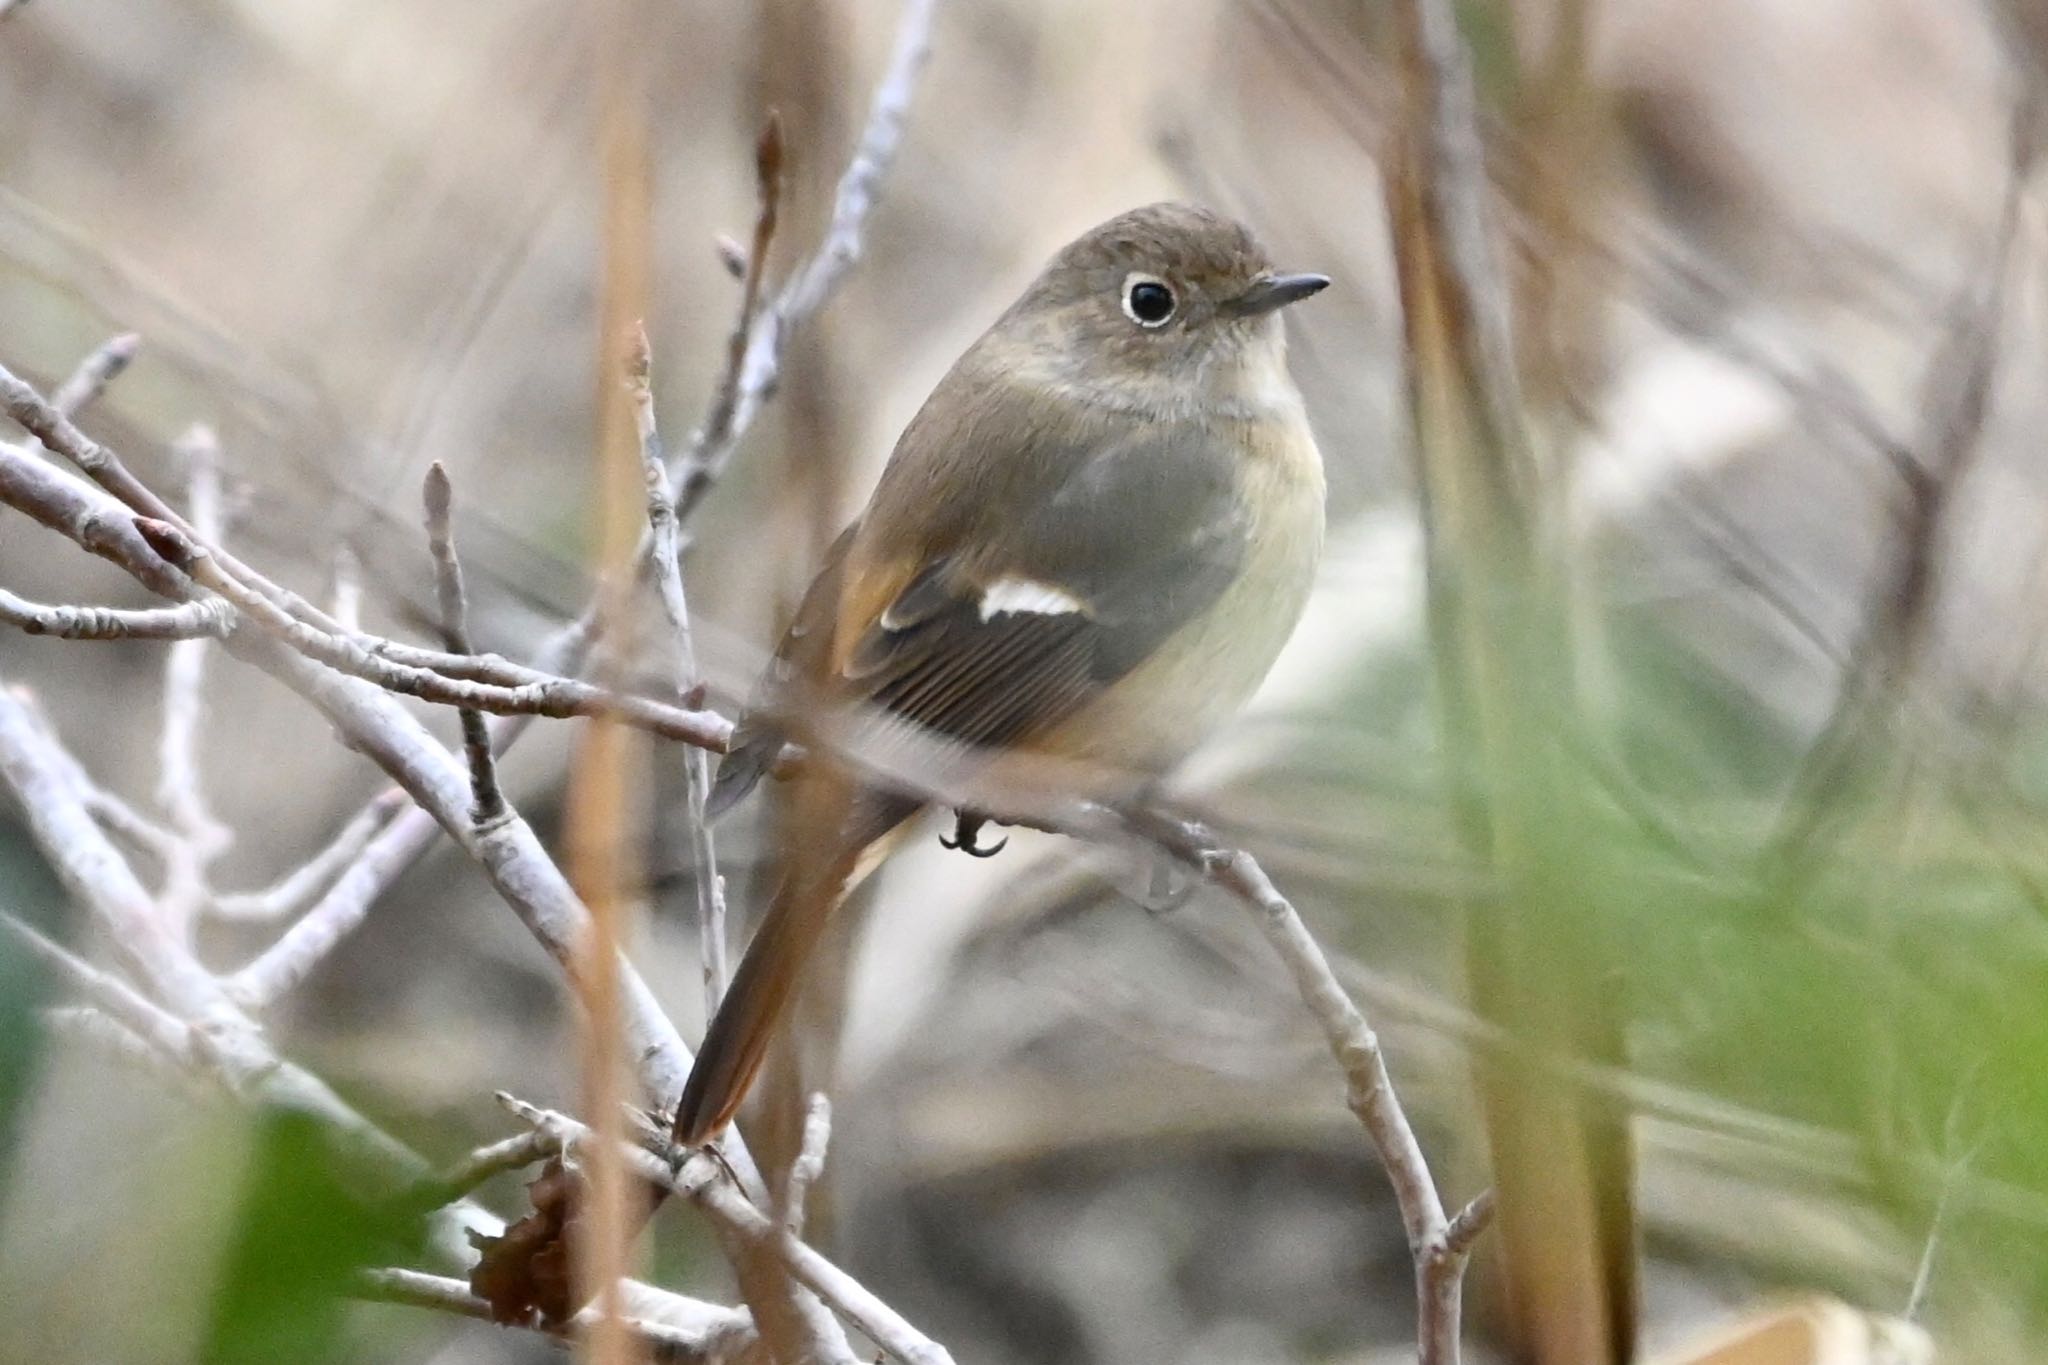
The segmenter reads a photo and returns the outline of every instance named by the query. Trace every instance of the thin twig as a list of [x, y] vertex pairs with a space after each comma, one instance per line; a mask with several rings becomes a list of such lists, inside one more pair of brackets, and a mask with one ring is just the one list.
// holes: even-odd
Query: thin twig
[[353, 816], [320, 851], [262, 891], [216, 895], [209, 909], [220, 918], [249, 922], [270, 922], [297, 914], [336, 882], [346, 869], [362, 857], [374, 839], [385, 829], [394, 815], [408, 804], [405, 794], [396, 788], [386, 788]]
[[[633, 403], [646, 489], [647, 516], [653, 541], [651, 558], [659, 600], [670, 629], [676, 695], [686, 706], [699, 704], [702, 694], [681, 567], [679, 524], [668, 480], [654, 410], [650, 380], [651, 352], [643, 329], [636, 333], [626, 378]], [[701, 966], [707, 1020], [716, 1013], [727, 979], [726, 905], [707, 808], [713, 770], [708, 752], [693, 747], [684, 754], [686, 788], [685, 823], [692, 856]], [[772, 195], [764, 187], [764, 226], [756, 232], [762, 250], [773, 226]], [[779, 125], [772, 120], [762, 146], [774, 143], [779, 160]]]
[[1450, 1219], [1443, 1238], [1446, 1249], [1458, 1253], [1468, 1253], [1478, 1238], [1491, 1224], [1495, 1210], [1495, 1195], [1491, 1189], [1482, 1192], [1471, 1200]]
[[[910, 1365], [951, 1365], [951, 1355], [840, 1268], [808, 1246], [788, 1236], [780, 1224], [757, 1208], [732, 1181], [719, 1160], [701, 1151], [675, 1148], [659, 1155], [636, 1145], [622, 1144], [621, 1155], [630, 1170], [645, 1181], [683, 1196], [704, 1211], [713, 1221], [738, 1238], [771, 1251], [791, 1275], [893, 1357]], [[582, 1153], [595, 1138], [589, 1127], [559, 1112], [543, 1110], [501, 1093], [498, 1100], [523, 1121], [549, 1136], [562, 1152]]]
[[703, 419], [693, 435], [679, 467], [678, 522], [699, 503], [718, 473], [716, 450], [731, 447], [738, 408], [740, 384], [758, 318], [765, 270], [778, 224], [785, 150], [779, 114], [771, 109], [755, 145], [757, 213], [749, 245], [728, 255], [728, 263], [742, 283], [734, 322], [728, 336], [725, 359]]
[[140, 347], [141, 337], [134, 333], [122, 333], [111, 338], [88, 355], [51, 395], [52, 406], [67, 417], [75, 418], [91, 406], [132, 363]]
[[831, 1108], [829, 1098], [821, 1091], [812, 1094], [807, 1105], [801, 1132], [799, 1152], [789, 1167], [780, 1207], [781, 1220], [790, 1237], [800, 1239], [803, 1234], [809, 1192], [823, 1173], [831, 1131]]
[[[170, 524], [205, 547], [222, 572], [290, 614], [324, 631], [340, 631], [339, 623], [306, 600], [239, 560], [142, 482], [130, 470], [115, 451], [87, 436], [68, 418], [12, 372], [0, 366], [0, 409], [36, 437], [45, 448], [71, 462], [91, 481], [135, 513]], [[190, 594], [166, 588], [158, 588], [180, 598]], [[195, 428], [210, 443], [212, 433]]]
[[[430, 552], [434, 562], [443, 641], [449, 651], [467, 656], [475, 653], [468, 629], [468, 607], [463, 575], [451, 528], [452, 489], [444, 466], [438, 460], [431, 463], [423, 483], [425, 522]], [[470, 706], [457, 709], [473, 791], [473, 818], [480, 826], [492, 823], [503, 815], [504, 803], [497, 776], [489, 728], [483, 713]]]
[[[709, 1365], [737, 1359], [755, 1343], [755, 1333], [748, 1313], [667, 1294], [661, 1305], [673, 1314], [679, 1306], [693, 1309], [697, 1320], [685, 1327], [642, 1317], [625, 1319], [625, 1324], [643, 1358], [658, 1365]], [[356, 1283], [359, 1298], [432, 1309], [484, 1321], [495, 1321], [490, 1304], [473, 1294], [465, 1281], [401, 1268], [384, 1268], [365, 1271]], [[505, 1324], [543, 1333], [560, 1345], [569, 1346], [587, 1330], [594, 1316], [588, 1312], [559, 1327], [539, 1324]]]
[[[212, 642], [202, 637], [173, 643], [165, 658], [156, 799], [184, 843], [168, 863], [162, 900], [164, 913], [176, 926], [185, 926], [210, 897], [207, 874], [212, 863], [231, 843], [231, 833], [213, 814], [205, 795], [199, 756], [200, 731], [204, 720], [206, 667]], [[212, 430], [194, 425], [174, 447], [188, 466], [190, 523], [203, 543], [217, 543], [221, 533], [220, 451]]]
[[425, 700], [508, 715], [528, 714], [558, 718], [604, 717], [672, 739], [722, 752], [729, 745], [732, 723], [713, 712], [690, 711], [642, 697], [618, 693], [570, 678], [551, 678], [514, 687], [472, 681], [396, 661], [300, 620], [225, 570], [212, 553], [171, 523], [138, 517], [136, 527], [166, 563], [228, 599], [244, 616], [305, 657], [393, 692]]
[[[736, 373], [729, 369], [732, 399], [728, 421], [707, 420], [693, 436], [678, 475], [678, 519], [686, 524], [725, 467], [739, 441], [777, 387], [788, 338], [828, 300], [861, 256], [867, 223], [881, 185], [901, 146], [905, 118], [929, 51], [936, 0], [905, 0], [887, 68], [874, 94], [859, 143], [836, 188], [832, 219], [822, 242], [754, 321]], [[749, 272], [760, 270], [765, 250], [758, 250], [748, 261]], [[715, 402], [710, 414], [715, 417], [725, 408]]]
[[1906, 500], [1891, 554], [1878, 570], [1878, 582], [1837, 690], [1836, 701], [1803, 758], [1784, 799], [1779, 818], [1757, 859], [1758, 880], [1767, 895], [1778, 899], [1797, 892], [1814, 869], [1829, 818], [1846, 804], [1858, 766], [1871, 757], [1871, 738], [1898, 706], [1929, 628], [1937, 598], [1939, 561], [1951, 530], [1951, 507], [1978, 454], [1997, 368], [2010, 265], [2020, 223], [2028, 131], [2024, 113], [2015, 111], [2006, 191], [1985, 262], [1964, 281], [1949, 309], [1948, 325], [1927, 370], [1921, 409], [1926, 416], [1917, 458], [1905, 453], [1899, 466]]
[[[321, 898], [267, 949], [230, 978], [229, 991], [245, 1008], [260, 1011], [274, 1004], [298, 986], [366, 916], [369, 909], [441, 832], [432, 813], [410, 804], [376, 831], [359, 853], [346, 861]], [[298, 891], [280, 884], [280, 890]]]
[[[407, 864], [432, 841], [434, 825], [452, 834], [540, 942], [566, 968], [573, 966], [587, 914], [529, 827], [515, 816], [491, 831], [478, 833], [468, 820], [468, 785], [462, 767], [403, 707], [377, 688], [321, 666], [265, 636], [235, 634], [225, 643], [229, 651], [265, 670], [320, 709], [342, 740], [383, 768], [428, 814], [406, 810], [370, 849], [389, 858], [383, 880], [393, 876], [388, 864]], [[0, 443], [0, 501], [120, 567], [152, 590], [183, 601], [199, 591], [189, 578], [169, 567], [139, 533], [133, 514], [99, 489], [47, 462]], [[643, 1090], [651, 1104], [666, 1105], [681, 1091], [692, 1057], [640, 976], [627, 967], [623, 981], [629, 1032]], [[766, 1201], [766, 1190], [743, 1143], [727, 1142], [725, 1152], [753, 1197]], [[220, 988], [210, 974], [203, 974], [210, 991]]]
[[32, 953], [54, 968], [79, 994], [162, 1058], [186, 1070], [196, 1065], [192, 1030], [175, 1016], [154, 1003], [117, 976], [97, 968], [11, 914], [0, 912], [0, 924], [22, 941]]
[[[694, 715], [644, 698], [616, 695], [546, 669], [527, 668], [494, 656], [425, 649], [345, 629], [340, 622], [227, 553], [137, 480], [113, 450], [85, 436], [30, 386], [0, 366], [0, 409], [73, 463], [126, 507], [175, 529], [209, 565], [215, 590], [244, 612], [252, 602], [264, 603], [263, 624], [281, 632], [319, 660], [409, 696], [509, 715], [579, 716], [612, 715], [637, 728], [722, 751], [731, 727], [713, 714]], [[564, 660], [562, 667], [576, 667], [593, 636], [593, 622], [579, 618], [542, 651]], [[195, 596], [177, 574], [131, 563], [124, 565], [151, 589], [181, 600]], [[60, 528], [86, 548], [110, 557], [109, 530], [103, 510], [96, 510], [90, 523]], [[466, 688], [471, 681], [490, 683], [491, 691]]]
[[407, 1194], [408, 1201], [425, 1208], [437, 1207], [465, 1196], [495, 1176], [507, 1172], [522, 1169], [546, 1158], [552, 1152], [548, 1142], [537, 1131], [529, 1130], [477, 1149], [444, 1171], [422, 1182]]
[[196, 601], [173, 607], [125, 609], [84, 605], [48, 605], [31, 602], [0, 588], [0, 624], [14, 626], [31, 635], [44, 635], [67, 640], [109, 641], [118, 640], [186, 640], [223, 637], [236, 617], [231, 606], [221, 598]]
[[362, 594], [360, 564], [354, 550], [344, 541], [335, 547], [330, 567], [329, 612], [345, 631], [352, 633], [360, 632]]
[[[901, 136], [901, 121], [924, 64], [934, 10], [933, 0], [909, 0], [899, 22], [893, 57], [870, 109], [869, 124], [841, 181], [861, 188], [857, 199], [841, 193], [840, 200], [863, 205], [860, 214], [845, 218], [835, 212], [835, 232], [854, 241], [854, 258], [866, 218]], [[535, 649], [530, 673], [535, 684], [578, 671], [603, 631], [598, 609], [608, 596], [601, 586], [582, 610]], [[736, 402], [729, 428], [718, 442], [692, 440], [700, 473], [691, 480], [680, 466], [671, 473], [682, 482], [699, 486], [694, 496], [682, 488], [683, 504], [678, 507], [678, 528], [682, 529], [772, 394], [772, 386], [750, 402]], [[807, 316], [792, 312], [764, 339], [757, 318], [746, 354], [763, 347], [756, 364], [729, 371], [736, 387], [742, 370], [772, 375], [779, 370], [780, 352]], [[401, 854], [395, 846], [385, 864], [387, 877], [395, 878], [434, 842], [434, 826], [429, 818], [398, 817], [410, 839]], [[176, 576], [154, 562], [124, 565], [150, 588], [175, 597], [187, 596]], [[537, 711], [504, 711], [493, 735], [500, 754], [513, 744]], [[814, 276], [810, 311], [815, 311], [845, 278], [843, 273]], [[83, 546], [100, 554], [102, 533], [95, 524], [62, 528]], [[643, 569], [651, 564], [652, 529], [643, 537], [636, 563]], [[354, 627], [338, 590], [334, 616], [343, 618], [345, 634]], [[706, 747], [722, 752], [729, 730]], [[723, 374], [714, 386], [713, 404], [728, 382]], [[766, 239], [753, 259], [766, 260]]]

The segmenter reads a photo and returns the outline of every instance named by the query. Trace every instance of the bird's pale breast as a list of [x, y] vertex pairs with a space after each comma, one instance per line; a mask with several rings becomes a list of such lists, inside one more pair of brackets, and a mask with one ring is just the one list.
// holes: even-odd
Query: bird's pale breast
[[1174, 634], [1146, 661], [1082, 712], [1029, 746], [1035, 753], [1080, 764], [1084, 771], [1100, 772], [1101, 797], [1126, 795], [1170, 769], [1239, 710], [1264, 679], [1305, 608], [1320, 557], [1324, 531], [1324, 476], [1313, 437], [1297, 405], [1289, 415], [1241, 423], [1245, 455], [1241, 470], [1246, 506], [1256, 509], [1241, 573], [1212, 608]]

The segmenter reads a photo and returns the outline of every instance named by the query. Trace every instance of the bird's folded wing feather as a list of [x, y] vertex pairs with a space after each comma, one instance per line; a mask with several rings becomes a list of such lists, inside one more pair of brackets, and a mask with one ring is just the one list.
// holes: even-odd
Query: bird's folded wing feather
[[976, 746], [1007, 746], [1044, 732], [1076, 714], [1214, 602], [1240, 570], [1248, 527], [1238, 501], [1233, 450], [1208, 430], [1190, 423], [1150, 425], [1064, 464], [1066, 475], [1047, 497], [1022, 510], [1004, 535], [941, 548], [913, 568], [905, 586], [853, 638], [839, 670], [850, 696], [943, 739]]

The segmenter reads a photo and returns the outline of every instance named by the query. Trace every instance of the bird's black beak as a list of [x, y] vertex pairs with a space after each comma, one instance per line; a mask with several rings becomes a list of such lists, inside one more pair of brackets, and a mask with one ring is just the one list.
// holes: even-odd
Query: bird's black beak
[[1263, 275], [1243, 292], [1224, 303], [1223, 310], [1234, 316], [1247, 317], [1262, 315], [1309, 297], [1326, 288], [1331, 282], [1328, 276], [1315, 273], [1282, 273]]

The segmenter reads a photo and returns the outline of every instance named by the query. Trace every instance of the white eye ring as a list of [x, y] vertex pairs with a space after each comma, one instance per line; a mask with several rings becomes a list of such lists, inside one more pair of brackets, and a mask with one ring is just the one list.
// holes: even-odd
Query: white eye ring
[[[1124, 279], [1121, 295], [1123, 311], [1138, 326], [1148, 329], [1156, 329], [1167, 324], [1177, 312], [1178, 301], [1171, 287], [1159, 277], [1143, 272], [1133, 272]], [[1158, 299], [1163, 293], [1165, 306], [1163, 311], [1153, 315]]]

